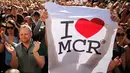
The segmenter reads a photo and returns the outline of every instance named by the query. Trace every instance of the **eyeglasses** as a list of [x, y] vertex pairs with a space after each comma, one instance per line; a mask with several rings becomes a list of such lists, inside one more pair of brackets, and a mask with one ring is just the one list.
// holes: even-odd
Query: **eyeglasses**
[[115, 35], [120, 36], [124, 36], [124, 33], [118, 33]]
[[14, 27], [5, 27], [8, 29], [14, 29]]

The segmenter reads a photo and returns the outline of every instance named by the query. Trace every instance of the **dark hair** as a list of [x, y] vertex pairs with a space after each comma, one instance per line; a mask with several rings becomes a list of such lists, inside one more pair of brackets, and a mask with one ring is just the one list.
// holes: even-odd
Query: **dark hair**
[[11, 5], [11, 10], [14, 8], [18, 9], [17, 8], [16, 4], [15, 6], [14, 4], [12, 7]]
[[[15, 32], [14, 35], [15, 37], [19, 37], [18, 34], [19, 33], [17, 28], [16, 30], [15, 24], [16, 26], [16, 23], [12, 20], [10, 20], [5, 23], [8, 24], [8, 23], [14, 26], [12, 27], [15, 27], [14, 32]], [[7, 34], [8, 36], [8, 33]]]
[[9, 20], [8, 22], [7, 20], [7, 25], [8, 23], [12, 25], [13, 25], [14, 28], [16, 24], [13, 20]]
[[15, 18], [15, 16], [11, 14], [9, 14], [8, 16], [7, 14], [6, 20], [10, 17], [11, 18]]
[[29, 15], [28, 14], [25, 10], [22, 15], [25, 17]]
[[40, 17], [40, 13], [36, 11], [32, 14], [32, 16], [36, 16]]
[[129, 15], [130, 14], [130, 10], [127, 10], [127, 15]]
[[130, 2], [130, 0], [127, 0], [127, 2]]
[[127, 29], [126, 32], [127, 36], [126, 36], [130, 41], [130, 29]]
[[24, 22], [24, 17], [22, 15], [18, 14], [17, 14], [16, 18], [17, 16], [16, 22], [21, 25], [22, 22]]

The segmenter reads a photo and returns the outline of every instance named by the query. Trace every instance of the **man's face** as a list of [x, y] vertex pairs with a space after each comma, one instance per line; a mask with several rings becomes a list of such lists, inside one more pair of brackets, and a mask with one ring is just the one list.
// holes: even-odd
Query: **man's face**
[[19, 33], [20, 39], [22, 43], [25, 43], [29, 42], [32, 36], [32, 33], [30, 32], [28, 28], [21, 28]]
[[30, 19], [27, 17], [24, 18], [24, 23], [30, 24]]
[[39, 16], [35, 16], [32, 18], [36, 21], [38, 21], [40, 17]]
[[40, 9], [42, 10], [45, 9], [44, 5], [40, 5]]

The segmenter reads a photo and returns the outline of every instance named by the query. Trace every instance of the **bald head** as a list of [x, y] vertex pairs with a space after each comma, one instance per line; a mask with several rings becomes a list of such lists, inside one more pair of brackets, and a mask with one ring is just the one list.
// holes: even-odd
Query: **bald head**
[[30, 26], [28, 25], [21, 25], [20, 30], [24, 28], [25, 28], [29, 30], [29, 32], [32, 32], [32, 30]]
[[16, 69], [10, 69], [5, 72], [6, 73], [20, 73], [20, 71]]

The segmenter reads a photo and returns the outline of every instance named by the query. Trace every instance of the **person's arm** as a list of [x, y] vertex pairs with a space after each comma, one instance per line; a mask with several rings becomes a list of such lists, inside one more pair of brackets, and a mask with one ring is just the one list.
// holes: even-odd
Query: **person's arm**
[[0, 44], [0, 52], [1, 54], [4, 50], [4, 46], [1, 42]]
[[48, 14], [47, 9], [43, 9], [41, 13], [40, 14], [40, 19], [45, 25], [45, 42], [47, 49], [48, 47], [48, 43], [47, 38], [47, 34], [46, 30], [47, 32], [46, 25], [46, 21], [44, 21], [48, 18]]
[[108, 72], [112, 71], [115, 67], [114, 62], [115, 61], [111, 60], [108, 67], [108, 71], [107, 69]]
[[10, 45], [11, 44], [13, 46], [18, 45], [14, 42], [8, 41]]
[[118, 24], [121, 20], [118, 16], [118, 14], [113, 10], [111, 14], [111, 17], [110, 18], [114, 21], [118, 22]]
[[35, 45], [33, 52], [33, 54], [38, 66], [42, 69], [44, 67], [45, 63], [45, 57], [44, 56], [40, 56], [38, 52], [38, 51], [40, 47], [40, 42], [36, 41], [38, 42], [34, 42], [34, 47]]
[[7, 42], [13, 46], [17, 45], [18, 44], [9, 40], [7, 35], [5, 33], [4, 36]]
[[12, 52], [12, 58], [10, 64], [11, 67], [14, 68], [18, 68], [18, 60], [16, 54], [16, 52]]
[[0, 53], [4, 51], [4, 46], [3, 42], [4, 44], [4, 39], [3, 32], [1, 32], [0, 35], [1, 39], [0, 37]]
[[41, 56], [37, 53], [39, 52], [33, 52], [35, 59], [38, 65], [41, 69], [44, 67], [45, 63], [45, 57], [43, 56]]
[[12, 58], [10, 64], [11, 67], [14, 68], [18, 68], [18, 60], [16, 54], [16, 52], [12, 45], [7, 43], [6, 41], [4, 44], [6, 48], [8, 51], [9, 52], [12, 54]]
[[110, 61], [107, 72], [109, 72], [113, 70], [113, 69], [121, 64], [121, 58], [118, 57], [118, 55], [115, 59]]

